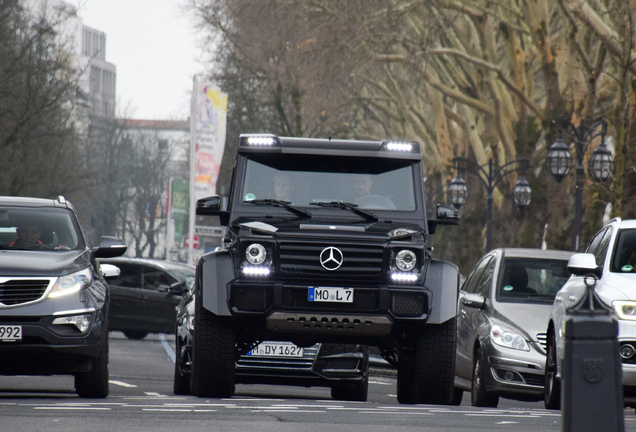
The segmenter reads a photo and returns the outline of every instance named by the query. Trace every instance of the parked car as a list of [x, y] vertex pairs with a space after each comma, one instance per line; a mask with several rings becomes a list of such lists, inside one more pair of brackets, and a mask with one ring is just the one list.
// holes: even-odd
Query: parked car
[[[273, 384], [282, 385], [330, 387], [332, 397], [337, 400], [354, 401], [367, 401], [369, 370], [369, 349], [366, 345], [348, 344], [319, 343], [306, 347], [300, 347], [290, 342], [280, 341], [264, 341], [255, 346], [238, 347], [241, 354], [235, 364], [236, 383], [249, 384]], [[179, 305], [177, 313], [176, 344], [175, 350], [176, 356], [174, 378], [174, 393], [178, 395], [191, 394], [190, 386], [192, 357], [192, 339], [195, 295], [191, 292]], [[231, 352], [216, 355], [235, 355]]]
[[73, 206], [61, 196], [55, 200], [20, 197], [0, 197], [0, 375], [42, 375], [67, 374], [74, 375], [75, 390], [80, 397], [103, 398], [109, 394], [107, 309], [109, 300], [107, 285], [100, 265], [95, 258], [119, 256], [126, 251], [126, 244], [113, 237], [102, 237], [98, 248], [91, 247], [81, 226]]
[[593, 237], [584, 254], [575, 254], [569, 263], [573, 274], [556, 296], [551, 312], [547, 329], [547, 361], [545, 379], [545, 393], [544, 397], [545, 407], [549, 409], [560, 409], [561, 375], [564, 356], [564, 336], [562, 327], [567, 310], [579, 303], [586, 293], [585, 274], [596, 273], [598, 277], [595, 289], [601, 300], [615, 310], [618, 321], [618, 339], [622, 364], [622, 382], [625, 399], [636, 397], [636, 232], [636, 220], [623, 220], [616, 218], [610, 221]]
[[545, 357], [545, 325], [548, 320], [554, 296], [569, 276], [567, 264], [572, 252], [535, 249], [504, 248], [491, 251], [484, 256], [473, 269], [462, 286], [458, 300], [456, 363], [455, 379], [456, 403], [460, 403], [462, 391], [470, 391], [472, 406], [497, 407], [500, 397], [522, 400], [542, 400]]
[[183, 294], [194, 285], [195, 270], [193, 266], [161, 260], [119, 257], [121, 258], [101, 259], [100, 262], [114, 265], [120, 269], [120, 275], [108, 280], [111, 297], [109, 317], [111, 331], [122, 331], [129, 339], [142, 339], [150, 333], [163, 333], [172, 334], [175, 328], [176, 320], [176, 307], [181, 300]]

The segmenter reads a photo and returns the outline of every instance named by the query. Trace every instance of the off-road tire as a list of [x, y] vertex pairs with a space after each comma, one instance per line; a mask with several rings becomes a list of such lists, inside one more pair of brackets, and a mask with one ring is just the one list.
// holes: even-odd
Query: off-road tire
[[133, 340], [141, 340], [145, 338], [148, 334], [149, 333], [145, 331], [135, 330], [126, 330], [128, 331], [123, 331], [123, 333], [128, 339]]
[[106, 398], [109, 393], [109, 356], [108, 333], [104, 334], [101, 348], [97, 357], [91, 361], [91, 370], [87, 372], [76, 373], [74, 377], [75, 389], [78, 395], [83, 398]]
[[176, 346], [176, 354], [174, 375], [173, 384], [173, 391], [175, 395], [191, 395], [192, 393], [190, 389], [190, 376], [182, 374], [179, 367], [180, 358], [179, 358], [181, 349], [177, 337]]
[[456, 338], [456, 320], [453, 318], [441, 324], [429, 324], [424, 327], [420, 334], [416, 337], [413, 349], [413, 358], [409, 361], [402, 362], [398, 367], [398, 402], [404, 404], [430, 404], [451, 405], [454, 395], [455, 342]]
[[546, 409], [555, 410], [559, 410], [561, 407], [561, 382], [556, 378], [557, 374], [556, 352], [555, 339], [553, 335], [549, 335], [547, 342], [547, 350], [545, 370], [544, 395], [544, 405]]
[[471, 405], [478, 407], [492, 407], [497, 408], [499, 400], [499, 395], [486, 391], [485, 380], [485, 374], [486, 374], [484, 357], [482, 350], [478, 348], [475, 353], [473, 361], [473, 370], [471, 390]]
[[192, 368], [190, 388], [193, 394], [202, 397], [213, 397], [218, 398], [231, 397], [235, 391], [235, 334], [231, 318], [217, 316], [202, 307], [198, 297], [195, 302], [195, 309]]
[[352, 382], [341, 382], [333, 384], [331, 388], [331, 395], [334, 400], [364, 402], [366, 402], [368, 397], [368, 387], [369, 379], [368, 381], [368, 374], [363, 380]]

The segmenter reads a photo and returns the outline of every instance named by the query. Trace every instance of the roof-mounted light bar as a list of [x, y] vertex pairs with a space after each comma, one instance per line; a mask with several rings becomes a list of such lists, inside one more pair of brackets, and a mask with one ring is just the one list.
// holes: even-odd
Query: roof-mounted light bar
[[391, 151], [406, 152], [410, 152], [414, 150], [414, 145], [412, 142], [404, 141], [386, 141], [383, 143], [386, 150]]
[[242, 134], [240, 137], [240, 146], [249, 147], [268, 147], [279, 146], [280, 144], [277, 136], [270, 134]]

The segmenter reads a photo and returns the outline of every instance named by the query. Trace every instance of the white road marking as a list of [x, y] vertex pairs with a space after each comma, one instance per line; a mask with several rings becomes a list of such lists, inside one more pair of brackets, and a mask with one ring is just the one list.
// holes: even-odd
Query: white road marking
[[159, 334], [159, 339], [160, 339], [163, 346], [171, 360], [174, 364], [176, 361], [176, 357], [175, 352], [172, 347], [168, 342], [164, 334]]
[[113, 380], [109, 380], [109, 384], [111, 384], [123, 387], [130, 388], [136, 388], [137, 386], [133, 384], [126, 383], [121, 381]]

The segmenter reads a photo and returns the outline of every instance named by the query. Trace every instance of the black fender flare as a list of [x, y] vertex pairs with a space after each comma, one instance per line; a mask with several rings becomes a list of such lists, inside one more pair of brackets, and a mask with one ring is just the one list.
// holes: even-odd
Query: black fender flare
[[459, 289], [459, 271], [457, 266], [452, 263], [435, 259], [431, 259], [426, 274], [425, 285], [431, 292], [431, 312], [427, 323], [441, 324], [457, 316], [457, 304]]
[[197, 263], [196, 276], [196, 293], [197, 301], [202, 301], [203, 307], [214, 314], [220, 316], [232, 316], [228, 305], [230, 294], [229, 284], [235, 277], [234, 265], [229, 250], [219, 250], [208, 253], [202, 256]]

